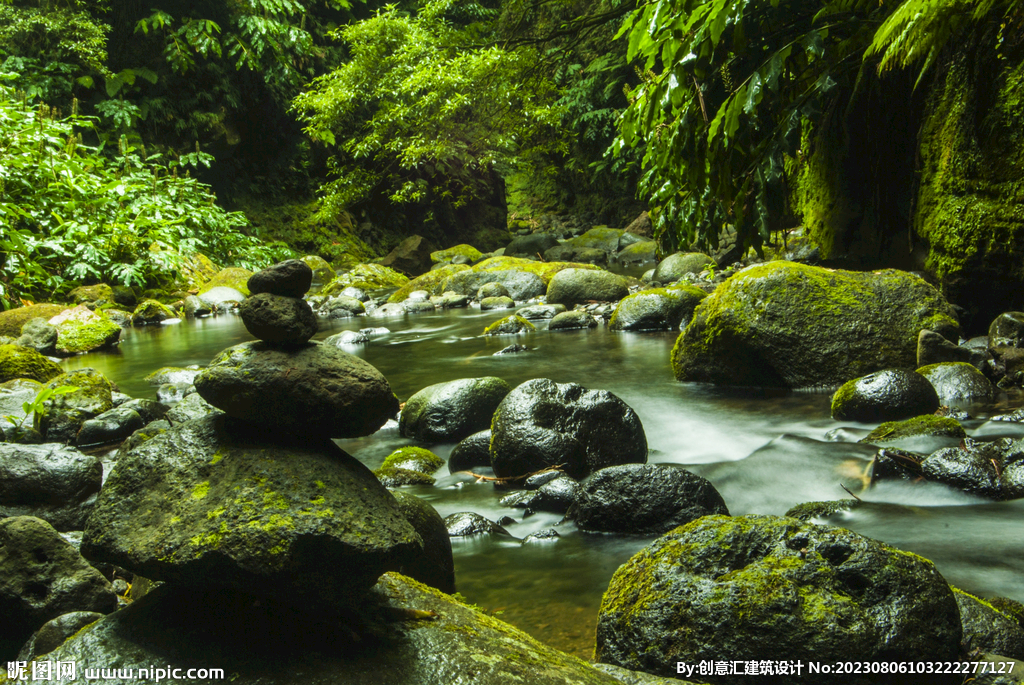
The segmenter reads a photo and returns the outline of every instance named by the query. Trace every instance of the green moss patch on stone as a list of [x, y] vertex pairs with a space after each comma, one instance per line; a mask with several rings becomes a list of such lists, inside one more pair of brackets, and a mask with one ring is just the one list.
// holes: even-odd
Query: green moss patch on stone
[[885, 442], [919, 436], [937, 436], [957, 438], [965, 438], [966, 434], [962, 426], [955, 419], [933, 415], [920, 416], [902, 421], [884, 422], [859, 442], [872, 443]]
[[387, 300], [392, 303], [404, 302], [413, 291], [424, 290], [432, 294], [436, 288], [442, 285], [447, 278], [459, 272], [469, 270], [469, 265], [455, 265], [451, 264], [428, 272], [408, 281]]
[[345, 288], [354, 287], [367, 291], [371, 291], [404, 286], [409, 282], [408, 277], [401, 273], [383, 265], [367, 263], [357, 265], [347, 272], [337, 276], [325, 287], [321, 290], [321, 294], [330, 297], [338, 296]]
[[538, 276], [548, 285], [552, 277], [561, 270], [572, 268], [579, 269], [600, 270], [600, 267], [594, 265], [570, 262], [542, 262], [512, 257], [499, 256], [487, 259], [473, 267], [473, 271], [493, 271], [514, 270], [532, 273]]
[[246, 269], [235, 267], [229, 267], [218, 272], [208, 281], [199, 287], [198, 294], [201, 295], [211, 290], [216, 287], [226, 287], [231, 288], [240, 292], [247, 297], [250, 295], [247, 284], [249, 279], [254, 273]]
[[0, 312], [0, 336], [5, 336], [17, 339], [21, 334], [21, 329], [26, 322], [35, 318], [43, 318], [48, 320], [68, 309], [68, 306], [53, 304], [35, 304]]
[[65, 311], [50, 319], [49, 323], [57, 328], [58, 334], [56, 350], [58, 354], [69, 355], [85, 352], [113, 345], [119, 340], [122, 329], [102, 311], [94, 312], [82, 305]]
[[484, 255], [476, 248], [467, 244], [461, 244], [447, 249], [435, 251], [429, 255], [433, 263], [450, 262], [455, 256], [464, 256], [471, 262], [477, 262]]
[[61, 367], [33, 349], [13, 344], [0, 345], [0, 384], [14, 379], [29, 379], [40, 382], [45, 382], [64, 373]]
[[537, 329], [531, 322], [517, 315], [514, 314], [498, 320], [485, 328], [482, 334], [487, 336], [504, 335], [513, 335], [526, 332], [532, 332]]
[[384, 461], [381, 467], [382, 469], [399, 468], [417, 471], [431, 475], [445, 465], [445, 461], [429, 450], [419, 447], [410, 446], [401, 448], [390, 454]]

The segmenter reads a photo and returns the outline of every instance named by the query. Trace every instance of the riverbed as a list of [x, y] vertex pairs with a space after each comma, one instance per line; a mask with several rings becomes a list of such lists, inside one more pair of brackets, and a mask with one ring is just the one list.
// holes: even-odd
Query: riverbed
[[[589, 330], [548, 332], [542, 328], [523, 336], [481, 337], [483, 327], [509, 313], [473, 308], [387, 318], [365, 317], [322, 322], [317, 340], [347, 330], [384, 326], [391, 331], [366, 343], [342, 348], [379, 368], [402, 401], [426, 385], [468, 377], [499, 376], [514, 386], [529, 379], [544, 378], [612, 391], [638, 413], [647, 435], [650, 462], [679, 464], [712, 480], [733, 514], [781, 514], [801, 502], [850, 498], [843, 486], [865, 501], [865, 505], [827, 520], [931, 559], [950, 583], [983, 597], [1002, 596], [1024, 601], [1024, 546], [1019, 526], [1024, 501], [996, 503], [979, 500], [941, 487], [899, 484], [865, 490], [865, 471], [875, 448], [850, 441], [865, 435], [872, 425], [834, 422], [829, 415], [830, 393], [718, 388], [674, 381], [668, 359], [677, 332], [632, 333], [610, 331], [604, 326]], [[553, 540], [524, 545], [505, 537], [453, 538], [457, 588], [464, 598], [551, 645], [584, 658], [592, 656], [597, 613], [602, 594], [616, 568], [653, 538], [584, 534], [558, 516], [542, 513], [523, 519], [522, 511], [499, 506], [503, 495], [492, 483], [442, 469], [435, 485], [406, 488], [429, 502], [443, 515], [472, 510], [493, 520], [509, 515], [518, 522], [505, 526], [516, 539], [552, 526], [560, 535]], [[95, 367], [131, 396], [154, 398], [157, 390], [142, 378], [163, 366], [205, 365], [225, 347], [253, 339], [236, 315], [226, 315], [125, 331], [117, 349], [65, 360], [65, 368]], [[985, 420], [1020, 403], [1001, 396], [993, 406], [968, 406], [973, 418], [964, 424], [969, 435], [987, 438], [1024, 436], [1024, 424]], [[372, 436], [337, 443], [372, 469], [396, 448], [414, 443], [397, 435], [397, 425], [392, 422]], [[524, 353], [494, 356], [495, 352], [515, 342], [528, 347]], [[426, 445], [445, 460], [454, 445]], [[945, 445], [921, 445], [923, 452]]]

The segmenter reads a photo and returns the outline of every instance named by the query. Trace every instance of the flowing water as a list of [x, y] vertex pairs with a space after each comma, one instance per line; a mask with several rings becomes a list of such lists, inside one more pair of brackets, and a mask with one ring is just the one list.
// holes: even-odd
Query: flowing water
[[[865, 468], [875, 450], [852, 442], [829, 442], [825, 434], [842, 425], [829, 418], [829, 394], [717, 388], [675, 382], [668, 362], [674, 333], [615, 333], [602, 326], [588, 331], [550, 332], [543, 330], [517, 337], [483, 338], [483, 327], [508, 313], [470, 309], [397, 317], [323, 321], [319, 339], [341, 331], [381, 326], [391, 330], [366, 344], [344, 348], [379, 368], [402, 400], [429, 384], [469, 377], [500, 376], [513, 385], [540, 377], [612, 391], [632, 407], [642, 419], [650, 449], [649, 461], [681, 464], [713, 481], [733, 514], [780, 514], [801, 502], [848, 498], [844, 485], [867, 501], [863, 507], [831, 517], [829, 521], [932, 559], [949, 582], [976, 594], [1024, 599], [1024, 535], [1019, 531], [1024, 502], [988, 503], [940, 488], [893, 484], [863, 492]], [[581, 534], [557, 516], [541, 513], [522, 520], [522, 511], [499, 506], [503, 493], [487, 482], [441, 470], [435, 486], [408, 489], [429, 501], [442, 515], [471, 510], [494, 520], [507, 515], [518, 521], [506, 527], [517, 538], [554, 526], [561, 536], [551, 541], [525, 544], [504, 537], [453, 539], [458, 589], [466, 599], [552, 645], [585, 658], [591, 656], [600, 598], [616, 568], [653, 538]], [[223, 348], [252, 339], [236, 316], [224, 316], [126, 331], [116, 352], [95, 353], [66, 360], [67, 368], [95, 367], [134, 397], [155, 397], [155, 388], [142, 379], [157, 367], [207, 363]], [[390, 452], [412, 442], [400, 437], [393, 422], [371, 437], [339, 441], [343, 449], [375, 469]], [[969, 434], [988, 438], [1024, 435], [1024, 425], [974, 419], [966, 424]], [[496, 356], [492, 354], [515, 341], [528, 347], [525, 353]], [[871, 426], [847, 426], [846, 439], [861, 437]], [[431, 445], [431, 449], [445, 459], [453, 445]], [[973, 413], [983, 417], [991, 408], [975, 407]]]

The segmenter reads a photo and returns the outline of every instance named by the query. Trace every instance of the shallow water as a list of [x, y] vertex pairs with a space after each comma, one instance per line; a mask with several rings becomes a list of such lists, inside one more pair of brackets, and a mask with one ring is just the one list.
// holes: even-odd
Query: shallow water
[[[864, 470], [874, 450], [854, 443], [826, 441], [825, 434], [842, 425], [829, 418], [829, 394], [725, 389], [675, 382], [668, 363], [675, 333], [615, 333], [606, 328], [485, 338], [479, 335], [486, 325], [509, 313], [469, 309], [393, 318], [364, 317], [323, 323], [318, 339], [345, 330], [384, 326], [392, 331], [365, 344], [344, 348], [379, 368], [402, 400], [429, 384], [469, 377], [497, 375], [514, 385], [539, 376], [614, 392], [637, 411], [645, 427], [652, 462], [682, 463], [716, 484], [733, 514], [781, 514], [795, 504], [813, 500], [848, 498], [843, 485], [869, 502], [866, 506], [834, 516], [829, 521], [932, 559], [951, 583], [984, 596], [1001, 595], [1024, 601], [1024, 540], [1019, 531], [1024, 502], [987, 503], [938, 487], [894, 485], [863, 492]], [[516, 538], [553, 526], [561, 533], [556, 540], [525, 545], [504, 538], [453, 539], [458, 589], [468, 601], [497, 614], [547, 643], [586, 658], [592, 655], [594, 629], [601, 596], [616, 568], [651, 539], [582, 534], [553, 515], [541, 514], [522, 520], [522, 511], [498, 506], [504, 492], [464, 475], [453, 476], [442, 470], [434, 487], [409, 488], [445, 514], [473, 510], [493, 520], [508, 514], [519, 522], [507, 527]], [[65, 360], [67, 368], [96, 367], [134, 397], [155, 397], [156, 389], [142, 379], [158, 367], [208, 363], [222, 348], [252, 339], [236, 316], [226, 316], [126, 331], [118, 350]], [[395, 448], [412, 442], [399, 436], [393, 423], [368, 438], [338, 441], [347, 451], [374, 469]], [[969, 422], [968, 433], [987, 438], [1024, 434], [1020, 424]], [[530, 349], [515, 355], [492, 356], [515, 341]], [[431, 449], [446, 459], [452, 445], [432, 445]], [[872, 426], [858, 425], [848, 432], [857, 438]]]

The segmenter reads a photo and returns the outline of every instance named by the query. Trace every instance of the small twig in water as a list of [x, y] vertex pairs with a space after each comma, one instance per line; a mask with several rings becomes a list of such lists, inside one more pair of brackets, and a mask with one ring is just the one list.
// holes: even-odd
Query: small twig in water
[[864, 501], [860, 498], [842, 483], [840, 483], [840, 486], [850, 495], [859, 502], [863, 502]]
[[496, 477], [480, 475], [471, 471], [465, 471], [480, 481], [491, 481], [502, 484], [526, 479], [532, 476], [552, 471], [561, 471], [565, 464], [560, 464], [555, 466], [549, 467], [533, 472], [518, 476], [506, 477]]

